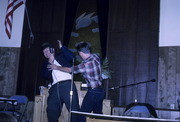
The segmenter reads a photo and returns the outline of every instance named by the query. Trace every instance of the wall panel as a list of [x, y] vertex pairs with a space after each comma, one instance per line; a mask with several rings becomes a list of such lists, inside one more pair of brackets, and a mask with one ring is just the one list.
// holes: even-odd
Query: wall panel
[[0, 50], [0, 95], [6, 95], [11, 96], [9, 95], [14, 95], [16, 91], [17, 76], [19, 61], [20, 48], [6, 47], [1, 47]]

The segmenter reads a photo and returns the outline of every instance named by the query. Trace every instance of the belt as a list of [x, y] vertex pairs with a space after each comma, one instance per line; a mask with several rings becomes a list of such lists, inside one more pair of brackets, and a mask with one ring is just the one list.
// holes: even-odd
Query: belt
[[66, 80], [59, 81], [56, 83], [52, 85], [54, 85], [63, 83], [67, 81], [70, 81], [72, 79], [70, 79]]

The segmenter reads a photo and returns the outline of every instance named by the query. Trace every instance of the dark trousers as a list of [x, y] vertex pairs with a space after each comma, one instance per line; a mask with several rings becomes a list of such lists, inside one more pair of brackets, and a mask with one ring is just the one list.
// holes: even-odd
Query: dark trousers
[[[71, 81], [69, 80], [66, 81], [60, 82], [55, 84], [51, 87], [49, 91], [49, 95], [47, 101], [47, 111], [48, 121], [51, 122], [58, 122], [58, 119], [61, 114], [62, 109], [63, 105], [64, 102], [69, 112], [70, 106], [70, 97]], [[78, 111], [79, 109], [79, 103], [77, 90], [75, 86], [75, 84], [73, 84], [73, 95], [72, 99], [71, 110]], [[78, 122], [78, 118], [77, 115], [73, 115], [72, 113], [71, 118], [71, 122]]]
[[[93, 111], [93, 113], [102, 114], [103, 100], [105, 97], [105, 93], [104, 89], [103, 89], [99, 87], [100, 88], [94, 88], [96, 89], [89, 88], [83, 100], [80, 111], [83, 112], [87, 112], [89, 113]], [[81, 115], [79, 117], [79, 122], [86, 122], [86, 117]]]

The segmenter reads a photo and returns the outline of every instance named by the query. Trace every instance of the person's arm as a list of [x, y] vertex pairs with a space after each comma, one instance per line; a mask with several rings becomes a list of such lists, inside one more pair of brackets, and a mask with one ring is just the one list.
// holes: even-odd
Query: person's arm
[[80, 73], [85, 73], [87, 69], [86, 68], [84, 63], [82, 63], [78, 65], [70, 68], [68, 67], [64, 67], [58, 66], [54, 64], [50, 64], [46, 67], [50, 70], [59, 70], [65, 72], [71, 73], [73, 70], [73, 73], [77, 74]]
[[82, 63], [78, 65], [70, 68], [68, 67], [64, 67], [58, 66], [54, 64], [50, 64], [46, 67], [50, 70], [59, 70], [65, 72], [71, 73], [72, 71], [76, 74], [80, 73], [84, 73], [86, 70], [84, 63]]
[[59, 70], [64, 72], [68, 72], [68, 73], [72, 72], [72, 69], [71, 68], [58, 66], [54, 64], [50, 64], [46, 67], [50, 70]]
[[72, 69], [67, 67], [62, 67], [58, 66], [57, 69], [61, 71], [71, 73], [72, 71]]
[[68, 61], [72, 62], [73, 58], [75, 58], [75, 57], [74, 53], [70, 51], [67, 47], [63, 46], [60, 40], [58, 40], [59, 43], [59, 47], [62, 52], [64, 58]]

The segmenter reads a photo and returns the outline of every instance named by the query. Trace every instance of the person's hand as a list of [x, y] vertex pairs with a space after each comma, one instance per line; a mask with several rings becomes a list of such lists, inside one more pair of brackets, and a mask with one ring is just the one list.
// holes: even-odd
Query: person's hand
[[55, 59], [53, 54], [51, 54], [49, 58], [49, 63], [53, 64], [54, 60]]
[[57, 40], [59, 44], [59, 48], [63, 47], [62, 46], [62, 42], [59, 40]]
[[50, 70], [58, 70], [58, 66], [54, 64], [51, 64], [46, 67]]

